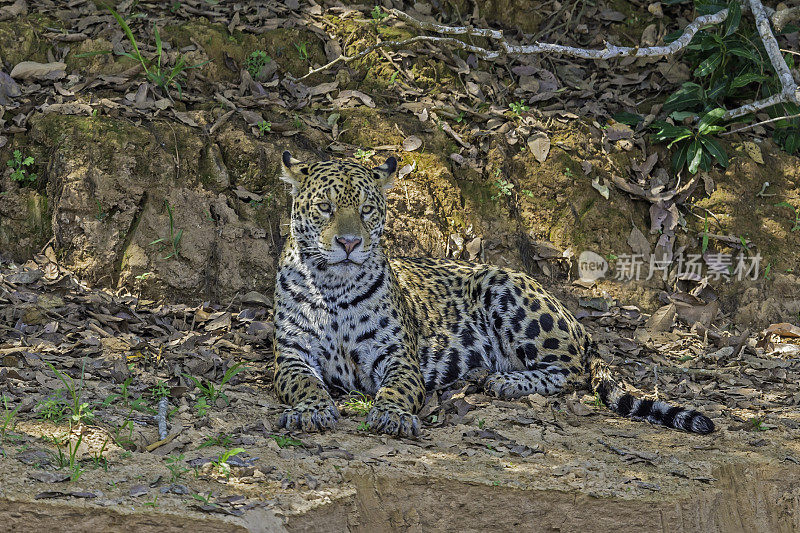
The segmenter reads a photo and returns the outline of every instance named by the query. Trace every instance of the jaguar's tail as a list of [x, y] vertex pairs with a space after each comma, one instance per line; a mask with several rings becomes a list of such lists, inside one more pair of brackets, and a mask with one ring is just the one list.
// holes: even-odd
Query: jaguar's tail
[[715, 428], [713, 421], [706, 416], [697, 411], [674, 405], [661, 401], [637, 398], [624, 390], [613, 378], [607, 364], [600, 358], [595, 341], [591, 341], [586, 352], [586, 359], [589, 369], [592, 390], [597, 393], [601, 401], [613, 411], [619, 415], [637, 420], [645, 420], [651, 423], [671, 428], [702, 434], [707, 434], [713, 432]]

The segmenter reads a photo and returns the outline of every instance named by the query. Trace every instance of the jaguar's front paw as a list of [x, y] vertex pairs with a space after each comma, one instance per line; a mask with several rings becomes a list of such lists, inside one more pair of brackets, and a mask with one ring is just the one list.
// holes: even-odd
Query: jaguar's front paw
[[303, 401], [291, 408], [285, 410], [282, 414], [278, 422], [279, 426], [291, 430], [299, 430], [305, 432], [322, 431], [333, 428], [339, 417], [338, 409], [330, 399], [323, 400]]
[[376, 405], [369, 411], [366, 421], [372, 431], [403, 437], [414, 437], [419, 436], [420, 430], [420, 422], [417, 416], [409, 412], [403, 410], [398, 406], [391, 404]]

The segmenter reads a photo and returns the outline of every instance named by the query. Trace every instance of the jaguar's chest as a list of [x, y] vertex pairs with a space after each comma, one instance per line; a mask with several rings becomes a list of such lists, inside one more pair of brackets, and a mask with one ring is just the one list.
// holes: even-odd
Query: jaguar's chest
[[326, 314], [320, 324], [323, 334], [320, 338], [321, 348], [318, 352], [318, 363], [321, 373], [330, 386], [345, 392], [356, 390], [373, 394], [377, 391], [381, 379], [376, 370], [376, 363], [388, 336], [386, 330], [388, 322], [374, 312], [364, 313], [362, 309], [339, 310]]

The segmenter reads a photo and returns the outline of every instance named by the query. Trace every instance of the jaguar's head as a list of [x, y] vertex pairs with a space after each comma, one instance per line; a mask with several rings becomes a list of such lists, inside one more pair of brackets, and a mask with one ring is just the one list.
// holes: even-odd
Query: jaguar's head
[[386, 217], [386, 204], [385, 193], [392, 185], [392, 176], [397, 166], [396, 158], [390, 156], [382, 166], [370, 169], [355, 163], [337, 160], [312, 162], [302, 162], [294, 159], [287, 150], [282, 156], [283, 170], [281, 179], [292, 186], [292, 198], [291, 231], [302, 257], [321, 267], [344, 268], [362, 265], [369, 261], [379, 248]]

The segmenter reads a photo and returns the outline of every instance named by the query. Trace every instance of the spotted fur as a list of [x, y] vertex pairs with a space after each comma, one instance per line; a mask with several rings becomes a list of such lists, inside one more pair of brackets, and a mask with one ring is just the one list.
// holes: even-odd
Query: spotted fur
[[533, 393], [550, 394], [582, 385], [586, 380], [607, 406], [621, 415], [670, 427], [701, 433], [713, 432], [714, 424], [702, 414], [656, 401], [639, 399], [625, 392], [614, 380], [588, 334], [574, 316], [529, 275], [492, 266], [439, 259], [386, 258], [381, 248], [386, 212], [385, 190], [389, 189], [396, 164], [394, 157], [373, 170], [354, 163], [341, 161], [302, 163], [283, 153], [283, 179], [292, 185], [293, 201], [290, 234], [281, 257], [275, 294], [276, 356], [275, 388], [281, 401], [291, 406], [281, 415], [280, 426], [308, 431], [332, 428], [339, 415], [330, 394], [358, 390], [376, 397], [367, 420], [373, 430], [395, 435], [418, 435], [420, 423], [414, 414], [422, 405], [426, 390], [440, 389], [481, 368], [491, 371], [483, 384], [488, 393], [503, 398], [516, 398]]

